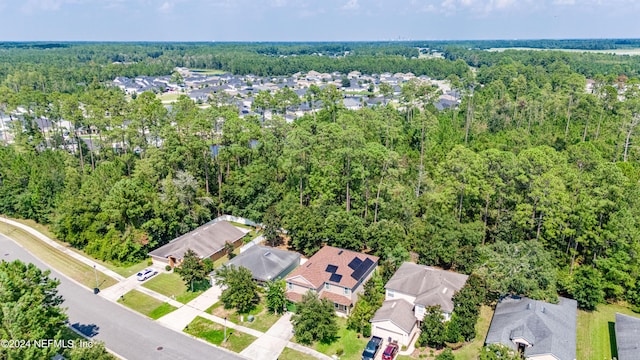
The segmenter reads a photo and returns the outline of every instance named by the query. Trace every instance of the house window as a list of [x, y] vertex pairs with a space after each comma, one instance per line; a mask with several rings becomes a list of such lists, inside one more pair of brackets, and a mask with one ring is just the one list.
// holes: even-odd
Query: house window
[[351, 293], [351, 289], [347, 288], [344, 288], [344, 295], [350, 295]]
[[325, 290], [329, 290], [330, 288], [330, 284], [329, 283], [325, 283]]
[[292, 283], [288, 282], [287, 284], [288, 290], [293, 290], [293, 286]]
[[393, 290], [387, 290], [387, 297], [390, 298], [394, 298], [395, 293], [394, 292]]

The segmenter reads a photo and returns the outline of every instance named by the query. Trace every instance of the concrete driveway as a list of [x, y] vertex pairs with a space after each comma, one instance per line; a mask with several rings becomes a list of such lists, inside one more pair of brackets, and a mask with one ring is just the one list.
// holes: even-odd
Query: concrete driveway
[[248, 358], [258, 360], [276, 360], [293, 335], [293, 327], [290, 320], [291, 318], [291, 313], [286, 313], [263, 335], [261, 336], [241, 352], [240, 354]]

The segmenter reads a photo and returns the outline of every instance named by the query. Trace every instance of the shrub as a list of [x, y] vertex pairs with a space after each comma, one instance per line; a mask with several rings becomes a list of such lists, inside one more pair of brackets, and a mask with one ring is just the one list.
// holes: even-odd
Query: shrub
[[172, 269], [173, 268], [169, 265], [166, 265], [165, 268], [166, 271], [171, 271]]

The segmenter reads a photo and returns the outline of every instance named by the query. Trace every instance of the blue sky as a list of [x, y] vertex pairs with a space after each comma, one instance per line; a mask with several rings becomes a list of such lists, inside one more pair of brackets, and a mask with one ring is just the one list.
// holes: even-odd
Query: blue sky
[[569, 38], [640, 38], [640, 0], [634, 0], [0, 0], [0, 41], [217, 41], [335, 41], [408, 39], [415, 40]]

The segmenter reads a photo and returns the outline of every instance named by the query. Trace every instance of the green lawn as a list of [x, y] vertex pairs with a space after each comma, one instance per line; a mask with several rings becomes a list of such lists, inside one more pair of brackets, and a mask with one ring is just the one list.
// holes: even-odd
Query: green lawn
[[175, 300], [185, 304], [194, 299], [207, 289], [209, 283], [206, 281], [196, 284], [194, 292], [188, 291], [189, 290], [179, 275], [174, 272], [170, 273], [162, 273], [155, 276], [143, 284], [147, 288], [169, 297], [174, 297]]
[[368, 341], [368, 338], [359, 337], [355, 331], [347, 329], [346, 324], [346, 319], [340, 317], [336, 320], [339, 327], [339, 330], [337, 336], [337, 340], [330, 344], [316, 343], [310, 346], [312, 348], [320, 352], [330, 356], [335, 355], [339, 349], [343, 349], [343, 353], [340, 357], [341, 360], [359, 360]]
[[117, 265], [97, 259], [81, 250], [73, 247], [69, 244], [63, 241], [58, 240], [56, 236], [50, 231], [47, 225], [40, 224], [32, 220], [10, 218], [10, 219], [28, 226], [38, 231], [61, 245], [66, 247], [75, 252], [100, 264], [124, 277], [128, 277], [135, 274], [148, 266], [146, 259], [136, 264], [123, 264]]
[[[230, 321], [236, 324], [263, 332], [266, 332], [282, 315], [272, 314], [266, 309], [262, 303], [259, 304], [249, 312], [245, 314], [238, 313], [235, 309], [224, 309], [222, 302], [217, 302], [208, 309], [207, 312], [218, 317], [222, 318], [226, 317]], [[248, 322], [247, 319], [248, 315], [253, 315], [255, 319], [253, 322]], [[244, 318], [244, 322], [240, 321], [242, 315]]]
[[224, 74], [225, 72], [226, 71], [215, 69], [190, 69], [190, 71], [198, 74], [207, 75], [215, 75]]
[[598, 305], [597, 310], [592, 312], [582, 311], [578, 311], [577, 324], [577, 359], [581, 360], [584, 359], [610, 359], [617, 356], [615, 340], [615, 331], [614, 327], [615, 321], [615, 313], [619, 312], [625, 314], [635, 316], [640, 318], [640, 315], [633, 312], [625, 306], [616, 304]]
[[175, 93], [164, 93], [162, 94], [158, 94], [157, 97], [162, 101], [168, 101], [166, 102], [172, 101], [176, 101], [180, 95], [184, 95], [185, 94]]
[[0, 223], [0, 232], [11, 237], [35, 256], [42, 260], [58, 271], [75, 280], [86, 287], [93, 289], [96, 285], [96, 273], [99, 288], [104, 289], [117, 283], [116, 280], [89, 266], [62, 252], [56, 249], [23, 230], [4, 223]]
[[481, 350], [488, 332], [491, 321], [494, 311], [491, 307], [482, 305], [479, 318], [476, 324], [476, 338], [470, 343], [464, 345], [461, 349], [454, 351], [456, 360], [474, 360], [478, 359]]
[[224, 335], [224, 327], [207, 319], [198, 316], [185, 328], [184, 332], [203, 339], [218, 346], [223, 347], [235, 352], [240, 352], [253, 342], [256, 338], [253, 336], [228, 328], [226, 332], [227, 336], [227, 341], [223, 343]]
[[278, 358], [278, 360], [315, 360], [316, 358], [310, 355], [289, 348], [285, 348], [282, 352]]
[[155, 320], [177, 309], [170, 305], [136, 290], [132, 290], [124, 295], [124, 298], [119, 299], [118, 302], [134, 310]]

